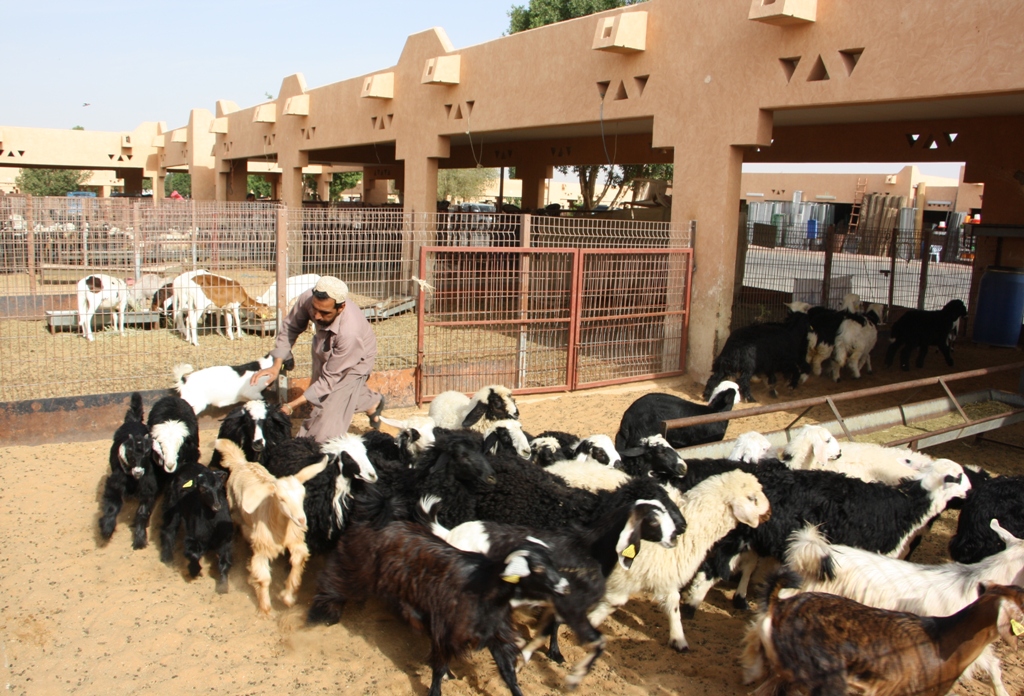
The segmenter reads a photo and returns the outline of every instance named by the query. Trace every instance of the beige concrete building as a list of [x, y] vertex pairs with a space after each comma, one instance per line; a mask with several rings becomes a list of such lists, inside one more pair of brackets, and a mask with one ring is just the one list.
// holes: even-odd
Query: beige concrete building
[[[300, 74], [284, 78], [276, 99], [242, 108], [229, 101], [218, 102], [214, 113], [193, 109], [186, 126], [170, 131], [161, 124], [144, 124], [131, 134], [62, 133], [59, 146], [24, 129], [2, 128], [2, 162], [14, 148], [18, 166], [45, 166], [88, 146], [93, 154], [70, 164], [118, 171], [128, 192], [139, 189], [142, 176], [155, 176], [155, 190], [168, 169], [189, 168], [195, 196], [243, 201], [250, 161], [274, 162], [279, 169], [278, 196], [290, 206], [302, 201], [302, 172], [310, 165], [363, 167], [367, 202], [386, 200], [388, 180], [395, 182], [407, 213], [431, 213], [435, 208], [438, 167], [516, 166], [524, 209], [541, 205], [554, 167], [581, 164], [674, 163], [675, 174], [671, 220], [678, 233], [693, 229], [698, 272], [694, 275], [688, 365], [697, 378], [705, 377], [729, 329], [740, 200], [753, 184], [744, 184], [743, 162], [965, 162], [964, 183], [984, 185], [983, 216], [986, 223], [1024, 224], [1024, 64], [1019, 59], [1024, 7], [1020, 0], [843, 3], [812, 0], [725, 0], [713, 2], [650, 1], [458, 49], [438, 27], [410, 36], [394, 66], [311, 89]], [[1024, 267], [1024, 240], [985, 238], [978, 243], [979, 268], [996, 261]]]
[[[124, 182], [116, 176], [115, 172], [108, 170], [93, 170], [81, 187], [82, 190], [95, 192], [99, 197], [108, 197], [113, 193], [119, 193], [123, 190]], [[0, 167], [0, 192], [8, 194], [19, 192], [16, 181], [22, 170], [17, 168], [7, 167]]]

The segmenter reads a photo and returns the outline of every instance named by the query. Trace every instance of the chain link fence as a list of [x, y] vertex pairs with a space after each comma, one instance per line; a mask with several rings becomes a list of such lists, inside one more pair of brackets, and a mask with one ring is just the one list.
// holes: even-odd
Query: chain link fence
[[[480, 250], [470, 263], [472, 280], [422, 294], [433, 311], [462, 312], [469, 306], [482, 323], [478, 332], [503, 333], [497, 326], [502, 317], [528, 306], [533, 314], [555, 317], [552, 290], [566, 285], [562, 263], [534, 258], [526, 305], [519, 304], [523, 257], [516, 251], [522, 247], [600, 249], [688, 249], [690, 238], [666, 223], [544, 217], [469, 212], [407, 215], [398, 209], [322, 205], [291, 209], [269, 204], [6, 196], [0, 198], [0, 402], [170, 388], [174, 364], [191, 363], [196, 369], [219, 364], [241, 364], [266, 354], [274, 344], [277, 270], [283, 265], [289, 299], [308, 287], [314, 275], [336, 275], [347, 282], [353, 298], [373, 324], [378, 337], [377, 371], [416, 370], [423, 362], [416, 308], [420, 299], [419, 252], [425, 246]], [[242, 313], [242, 330], [229, 341], [222, 311], [210, 311], [202, 320], [197, 347], [189, 344], [164, 311], [160, 290], [180, 274], [203, 271], [236, 280], [250, 297], [268, 308]], [[111, 310], [102, 308], [93, 319], [95, 341], [84, 341], [79, 323], [77, 282], [97, 273], [125, 281], [128, 300], [123, 337], [113, 329]], [[615, 362], [622, 346], [637, 346], [636, 336], [607, 331], [589, 334], [587, 352], [594, 364]], [[476, 337], [452, 330], [444, 339], [431, 339], [446, 363], [470, 360], [479, 348]], [[565, 368], [534, 365], [518, 384], [541, 389], [565, 382]], [[295, 345], [296, 377], [309, 377], [309, 331]], [[565, 340], [538, 332], [531, 340], [546, 347], [564, 346]], [[651, 274], [618, 262], [612, 275]], [[665, 331], [641, 328], [653, 347]], [[678, 289], [654, 289], [664, 297], [680, 298]], [[664, 272], [649, 282], [671, 284]], [[678, 328], [665, 333], [675, 342]], [[623, 313], [622, 307], [602, 311]]]

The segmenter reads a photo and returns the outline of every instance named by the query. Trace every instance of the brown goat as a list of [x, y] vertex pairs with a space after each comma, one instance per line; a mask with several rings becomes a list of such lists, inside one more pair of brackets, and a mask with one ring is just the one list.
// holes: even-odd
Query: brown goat
[[876, 609], [839, 596], [812, 592], [779, 599], [781, 588], [795, 585], [792, 572], [783, 571], [769, 581], [766, 603], [747, 632], [742, 660], [745, 683], [751, 683], [763, 675], [766, 660], [773, 675], [753, 693], [757, 696], [776, 694], [782, 685], [813, 696], [852, 693], [876, 696], [941, 696], [947, 693], [966, 668], [1000, 635], [1016, 650], [1017, 636], [1024, 631], [1024, 588], [982, 582], [979, 598], [962, 610], [948, 617], [921, 617], [914, 614]]

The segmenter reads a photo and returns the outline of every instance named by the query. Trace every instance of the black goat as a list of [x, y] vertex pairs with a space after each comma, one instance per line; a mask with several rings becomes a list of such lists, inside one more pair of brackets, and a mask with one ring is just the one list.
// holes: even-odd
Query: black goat
[[148, 425], [152, 437], [153, 461], [167, 473], [173, 473], [181, 462], [198, 461], [200, 456], [199, 447], [198, 422], [194, 411], [187, 401], [177, 396], [165, 396], [156, 402], [150, 411]]
[[[218, 432], [218, 439], [228, 439], [237, 444], [244, 451], [247, 461], [265, 464], [265, 454], [268, 450], [292, 437], [290, 417], [283, 413], [279, 406], [260, 400], [251, 400], [234, 409], [223, 420]], [[220, 468], [221, 453], [215, 450], [210, 462], [211, 467]]]
[[967, 315], [967, 310], [963, 302], [959, 299], [948, 302], [940, 311], [909, 310], [893, 324], [890, 334], [890, 345], [887, 350], [885, 362], [887, 368], [891, 366], [898, 350], [902, 347], [900, 354], [900, 365], [905, 372], [910, 370], [910, 355], [915, 347], [919, 349], [916, 366], [922, 369], [929, 346], [936, 346], [945, 359], [948, 366], [954, 365], [951, 349], [952, 338], [959, 320]]
[[[715, 388], [706, 405], [692, 402], [670, 394], [660, 393], [645, 394], [633, 402], [623, 414], [615, 441], [615, 446], [619, 451], [640, 445], [642, 438], [661, 434], [663, 421], [729, 411], [740, 401], [739, 386], [732, 381], [723, 381]], [[664, 437], [673, 448], [680, 448], [720, 441], [725, 437], [728, 421], [670, 429]]]
[[741, 397], [749, 402], [755, 401], [750, 391], [750, 379], [757, 374], [766, 375], [771, 395], [777, 398], [776, 383], [776, 373], [780, 372], [790, 377], [790, 386], [795, 389], [806, 377], [810, 370], [806, 360], [808, 349], [808, 338], [810, 323], [808, 315], [801, 312], [793, 312], [784, 322], [757, 324], [743, 327], [732, 332], [713, 364], [713, 373], [706, 385], [703, 397], [708, 400], [721, 382], [730, 376], [736, 376]]
[[139, 503], [132, 526], [133, 548], [140, 549], [147, 545], [147, 529], [159, 488], [158, 481], [151, 458], [153, 446], [149, 428], [145, 425], [141, 393], [136, 392], [131, 395], [129, 408], [126, 413], [124, 421], [115, 432], [109, 456], [110, 472], [105, 482], [101, 505], [100, 530], [102, 538], [109, 541], [115, 529], [117, 516], [122, 508], [124, 496], [137, 497]]
[[686, 474], [687, 464], [676, 450], [672, 448], [664, 437], [659, 434], [641, 438], [639, 445], [621, 450], [621, 464], [619, 468], [631, 476], [636, 477], [656, 476], [661, 480]]
[[960, 563], [976, 563], [1003, 550], [1006, 545], [989, 526], [992, 519], [997, 519], [1002, 527], [1008, 532], [1019, 538], [1024, 534], [1024, 476], [999, 476], [979, 483], [977, 487], [972, 489], [961, 509], [956, 533], [949, 542], [949, 552], [952, 559]]
[[303, 506], [307, 522], [305, 540], [310, 554], [326, 553], [333, 548], [346, 525], [345, 512], [349, 505], [355, 478], [372, 484], [377, 481], [377, 473], [367, 454], [363, 441], [357, 435], [345, 434], [321, 444], [308, 437], [292, 438], [266, 451], [265, 469], [276, 477], [294, 475], [308, 466], [316, 464], [328, 457], [328, 464], [324, 470], [304, 483], [305, 491]]
[[422, 525], [407, 521], [396, 521], [380, 526], [367, 523], [353, 524], [342, 537], [318, 579], [318, 590], [308, 614], [308, 623], [336, 623], [346, 602], [373, 595], [399, 609], [406, 622], [429, 633], [431, 644], [429, 662], [432, 669], [430, 696], [440, 696], [443, 677], [448, 673], [450, 662], [475, 648], [488, 647], [503, 679], [514, 696], [521, 696], [514, 667], [519, 651], [512, 623], [510, 602], [517, 593], [528, 593], [533, 596], [549, 596], [566, 592], [569, 582], [555, 571], [556, 565], [543, 545], [528, 541], [497, 562], [481, 554], [462, 552], [430, 534]]
[[226, 593], [228, 589], [228, 574], [232, 564], [232, 545], [234, 528], [226, 496], [225, 485], [228, 475], [227, 471], [210, 469], [197, 462], [182, 463], [175, 472], [165, 494], [161, 538], [161, 560], [166, 563], [172, 562], [179, 527], [184, 526], [184, 553], [189, 563], [188, 567], [191, 577], [196, 578], [201, 571], [200, 559], [209, 551], [217, 552], [219, 576], [216, 588], [219, 593]]

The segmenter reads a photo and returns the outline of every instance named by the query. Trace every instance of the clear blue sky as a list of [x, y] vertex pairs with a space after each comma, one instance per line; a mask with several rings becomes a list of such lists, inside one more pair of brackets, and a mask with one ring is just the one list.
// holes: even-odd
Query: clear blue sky
[[[0, 125], [63, 128], [80, 125], [89, 130], [131, 130], [144, 121], [166, 121], [170, 128], [186, 125], [190, 108], [214, 109], [217, 99], [228, 99], [244, 107], [265, 101], [267, 92], [276, 96], [283, 77], [301, 71], [310, 87], [316, 87], [385, 68], [397, 62], [408, 35], [440, 25], [458, 49], [500, 37], [507, 28], [509, 7], [528, 0], [348, 0], [292, 2], [275, 0], [152, 3], [141, 0], [96, 0], [92, 2], [0, 0], [0, 66]], [[956, 178], [960, 165], [922, 165], [924, 172]], [[813, 165], [812, 171], [868, 171], [847, 165]], [[794, 171], [792, 165], [758, 165], [772, 171]], [[876, 165], [894, 173], [902, 165]]]

